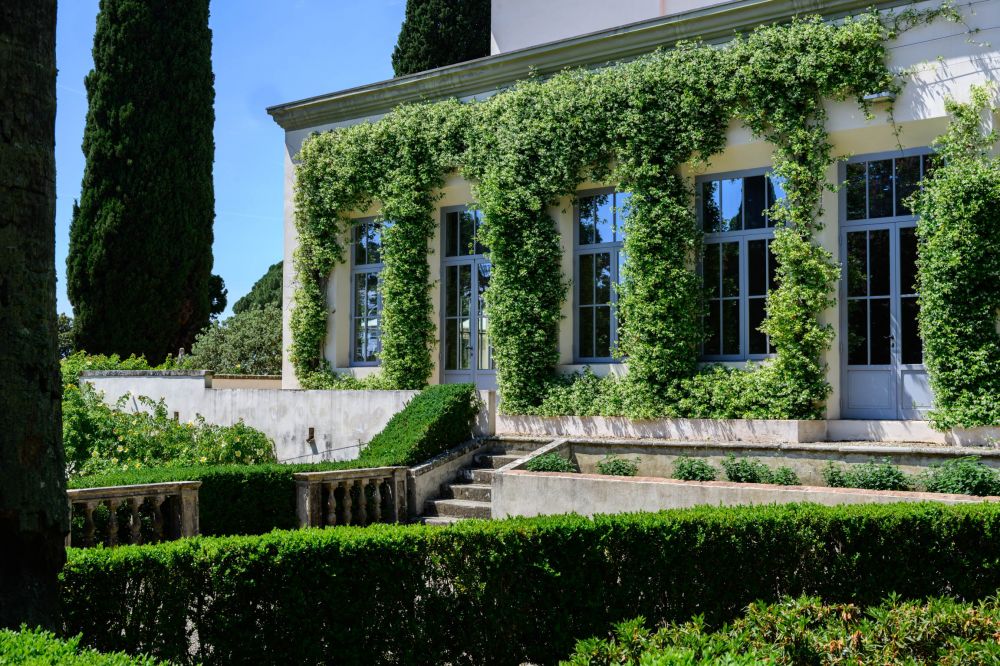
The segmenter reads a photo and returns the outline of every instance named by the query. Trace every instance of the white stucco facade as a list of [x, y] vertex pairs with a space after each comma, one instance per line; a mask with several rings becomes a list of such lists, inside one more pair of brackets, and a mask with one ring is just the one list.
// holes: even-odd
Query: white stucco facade
[[[659, 29], [675, 38], [724, 34], [726, 22], [752, 21], [754, 16], [775, 16], [782, 6], [789, 16], [801, 3], [782, 0], [739, 0], [735, 2], [681, 2], [638, 0], [615, 2], [556, 0], [542, 3], [525, 0], [494, 0], [494, 57], [271, 109], [277, 121], [285, 127], [285, 361], [283, 367], [283, 387], [297, 387], [286, 353], [290, 338], [288, 321], [294, 293], [293, 256], [296, 243], [294, 220], [294, 158], [308, 134], [377, 117], [400, 102], [421, 94], [428, 98], [483, 95], [483, 84], [494, 88], [501, 71], [514, 80], [534, 62], [557, 72], [561, 60], [577, 64], [587, 59], [583, 51], [594, 53], [595, 65], [616, 49], [631, 55]], [[903, 74], [906, 86], [894, 105], [895, 132], [884, 104], [876, 105], [875, 117], [867, 120], [854, 102], [828, 102], [830, 139], [833, 155], [890, 159], [927, 149], [948, 125], [945, 99], [967, 100], [971, 86], [1000, 80], [1000, 0], [975, 0], [957, 4], [965, 23], [940, 21], [908, 31], [890, 46], [890, 68]], [[328, 292], [329, 314], [325, 356], [336, 370], [362, 375], [375, 371], [370, 367], [351, 367], [350, 265], [341, 263], [332, 273]], [[745, 173], [770, 167], [772, 148], [735, 121], [729, 126], [727, 148], [698, 171], [686, 167], [682, 173], [692, 180], [719, 174]], [[841, 419], [844, 405], [850, 403], [844, 389], [842, 288], [837, 291], [838, 304], [824, 313], [824, 319], [838, 334], [825, 359], [833, 392], [827, 404], [827, 418]], [[843, 194], [825, 193], [820, 242], [840, 263], [845, 242], [845, 203]], [[562, 240], [562, 269], [566, 279], [575, 280], [573, 199], [567, 196], [550, 210]], [[574, 346], [575, 289], [568, 289], [558, 341], [562, 370], [581, 369]], [[474, 185], [454, 175], [447, 181], [434, 216], [440, 221], [442, 208], [475, 203]], [[427, 248], [433, 286], [435, 326], [441, 327], [441, 225]], [[638, 28], [613, 29], [585, 39], [581, 46], [528, 48], [562, 38], [642, 20]], [[598, 374], [625, 371], [621, 364], [590, 364]], [[439, 349], [433, 354], [436, 364], [431, 383], [444, 381]], [[843, 180], [842, 166], [830, 167], [827, 177], [830, 184]], [[614, 187], [614, 183], [580, 183], [579, 192], [598, 187]], [[358, 219], [379, 214], [377, 204], [372, 210], [355, 212]], [[683, 25], [695, 31], [691, 35], [681, 32]], [[556, 20], [573, 13], [573, 21]]]

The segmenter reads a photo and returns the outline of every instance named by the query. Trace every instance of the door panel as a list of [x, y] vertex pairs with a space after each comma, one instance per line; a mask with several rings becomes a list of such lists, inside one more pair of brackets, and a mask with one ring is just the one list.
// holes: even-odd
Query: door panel
[[442, 345], [443, 381], [447, 383], [474, 383], [481, 389], [496, 389], [492, 349], [489, 340], [484, 297], [490, 278], [490, 264], [480, 257], [472, 256], [457, 263], [453, 262], [444, 266], [443, 295], [443, 334]]

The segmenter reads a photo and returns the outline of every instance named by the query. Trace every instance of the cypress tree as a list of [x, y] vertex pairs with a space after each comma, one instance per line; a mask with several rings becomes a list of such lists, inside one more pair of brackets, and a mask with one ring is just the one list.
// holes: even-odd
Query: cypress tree
[[79, 208], [72, 221], [67, 272], [68, 293], [74, 307], [78, 348], [93, 353], [143, 354], [154, 363], [183, 347], [189, 350], [197, 333], [209, 323], [214, 207], [212, 174], [213, 152], [214, 97], [208, 0], [101, 0], [93, 48], [94, 68], [85, 79], [89, 105], [83, 144], [86, 162]]
[[269, 267], [266, 273], [255, 283], [247, 294], [235, 302], [232, 310], [235, 315], [251, 309], [262, 309], [270, 305], [282, 308], [282, 294], [283, 262], [279, 261]]
[[408, 0], [404, 19], [392, 57], [392, 62], [396, 77], [490, 55], [490, 0]]

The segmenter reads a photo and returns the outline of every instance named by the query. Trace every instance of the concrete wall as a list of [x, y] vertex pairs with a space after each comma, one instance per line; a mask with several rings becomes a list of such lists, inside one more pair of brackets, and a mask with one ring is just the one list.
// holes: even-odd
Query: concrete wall
[[[82, 378], [103, 394], [106, 402], [113, 405], [122, 396], [147, 396], [156, 400], [164, 399], [170, 413], [175, 413], [180, 421], [193, 420], [198, 413], [211, 423], [229, 425], [241, 421], [262, 431], [274, 441], [278, 460], [284, 462], [314, 462], [324, 460], [349, 460], [358, 457], [362, 446], [378, 433], [385, 425], [418, 392], [414, 391], [313, 391], [237, 388], [213, 388], [211, 372], [85, 372]], [[132, 397], [126, 402], [126, 409], [136, 411], [144, 408]]]
[[[984, 498], [961, 495], [807, 487], [803, 486], [786, 487], [757, 484], [740, 484], [725, 482], [690, 482], [656, 478], [628, 478], [581, 474], [537, 473], [515, 470], [494, 475], [492, 490], [492, 516], [496, 518], [574, 513], [587, 515], [688, 508], [701, 505], [730, 506], [738, 505], [809, 502], [827, 505], [921, 501], [934, 501], [950, 504], [983, 502]], [[1000, 498], [991, 498], [985, 501], [996, 501]]]

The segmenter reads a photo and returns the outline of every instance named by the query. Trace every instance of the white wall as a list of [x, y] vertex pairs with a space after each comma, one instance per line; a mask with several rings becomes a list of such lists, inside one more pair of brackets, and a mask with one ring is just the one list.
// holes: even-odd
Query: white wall
[[498, 54], [651, 19], [724, 3], [729, 0], [491, 0], [491, 55]]

